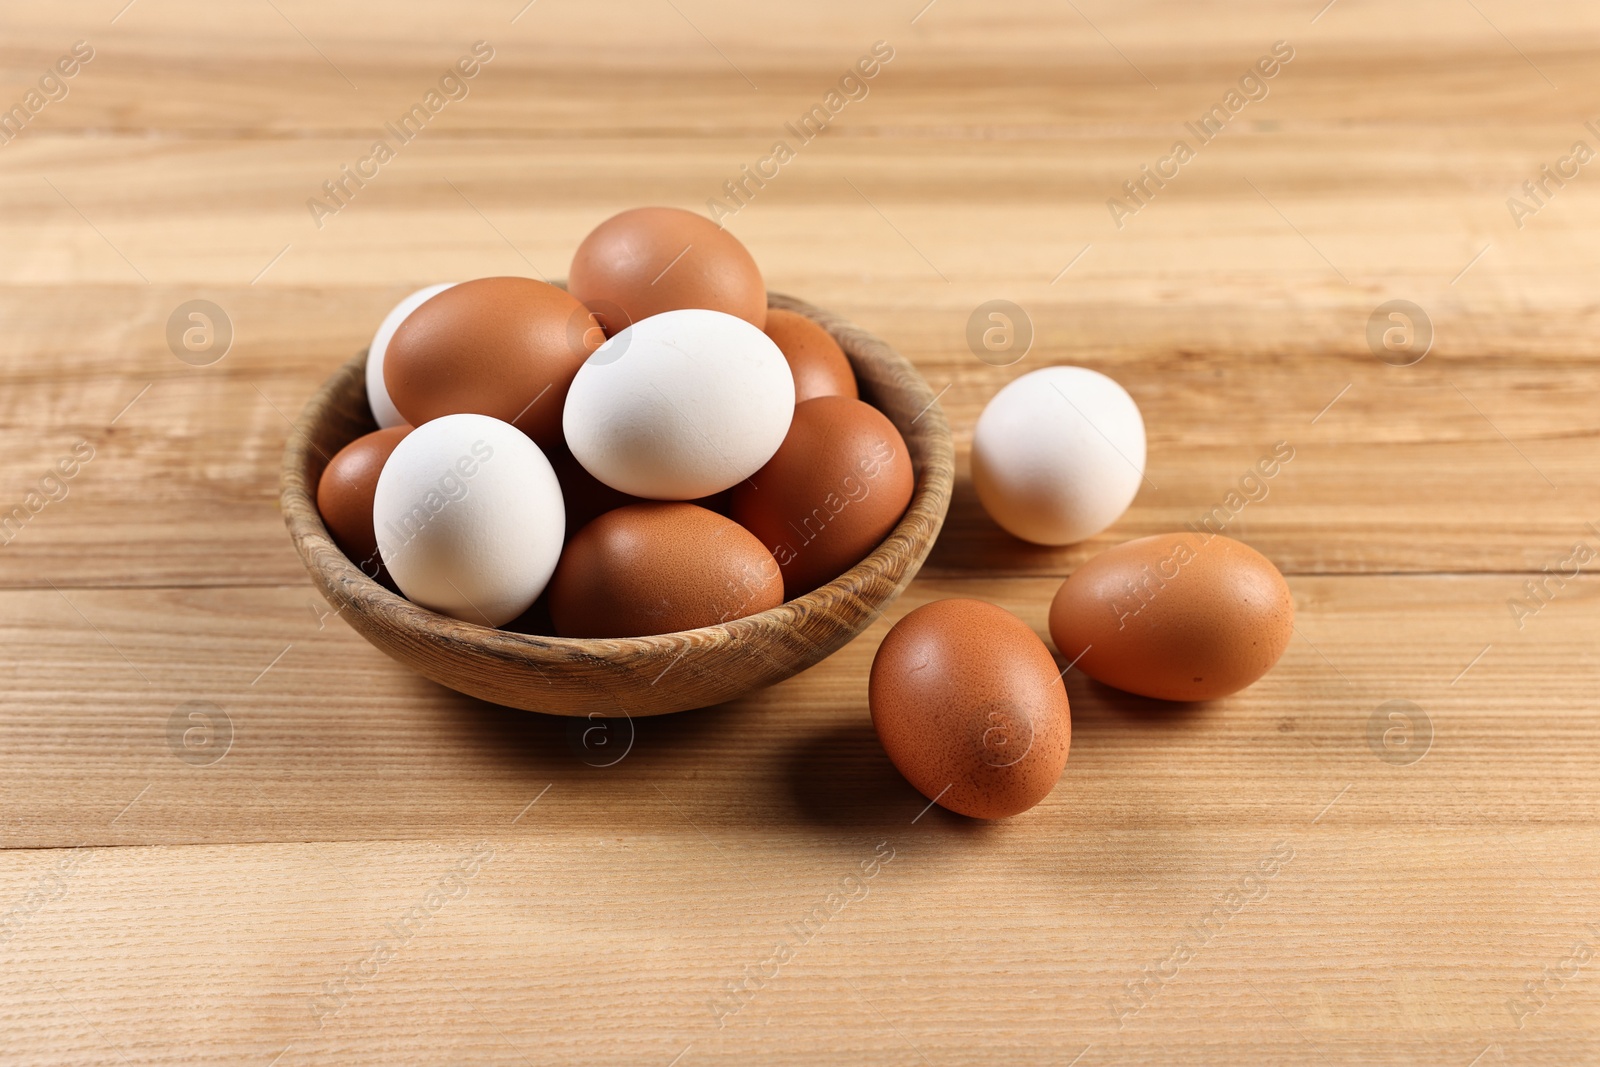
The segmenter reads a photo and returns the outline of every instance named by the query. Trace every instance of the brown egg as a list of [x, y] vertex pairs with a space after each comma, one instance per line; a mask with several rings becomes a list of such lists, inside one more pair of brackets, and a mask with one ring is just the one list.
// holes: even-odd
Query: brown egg
[[946, 599], [919, 607], [897, 622], [876, 652], [869, 681], [869, 703], [875, 731], [892, 762], [920, 793], [951, 811], [985, 820], [1013, 815], [1035, 806], [1053, 789], [1067, 761], [1071, 734], [1070, 704], [1056, 664], [1043, 642], [1023, 620], [994, 605], [972, 599]]
[[610, 336], [638, 320], [669, 310], [696, 308], [723, 311], [764, 327], [767, 314], [766, 287], [753, 257], [733, 235], [702, 215], [676, 208], [648, 207], [625, 211], [605, 221], [588, 234], [574, 254], [567, 289], [594, 313]]
[[515, 424], [546, 450], [563, 443], [562, 413], [568, 389], [579, 367], [604, 338], [574, 296], [544, 282], [518, 277], [493, 277], [460, 283], [428, 299], [402, 323], [389, 344], [383, 364], [384, 381], [397, 410], [414, 426], [444, 415], [467, 412], [491, 416]]
[[678, 632], [729, 621], [772, 608], [783, 602], [783, 585], [777, 563], [753, 535], [729, 519], [692, 504], [677, 502], [644, 502], [609, 511], [589, 523], [567, 545], [549, 585], [550, 612], [558, 635], [578, 638], [625, 637]]
[[373, 521], [373, 505], [377, 482], [386, 461], [397, 445], [413, 429], [408, 424], [371, 432], [349, 443], [331, 458], [318, 483], [316, 496], [318, 509], [331, 536], [348, 558], [370, 577], [378, 577], [382, 568]]
[[1282, 656], [1293, 634], [1293, 600], [1285, 579], [1269, 560], [1248, 546], [1227, 537], [1207, 533], [1185, 532], [1144, 537], [1113, 547], [1085, 563], [1062, 584], [1050, 607], [1050, 631], [1059, 652], [1090, 676], [1110, 686], [1144, 696], [1173, 701], [1209, 700], [1233, 693], [1260, 679]]
[[797, 403], [820, 396], [859, 397], [858, 386], [848, 359], [840, 346], [827, 330], [803, 315], [787, 310], [773, 308], [768, 310], [765, 331], [786, 357], [795, 380]]
[[912, 462], [901, 435], [885, 415], [860, 400], [828, 395], [799, 403], [788, 433], [773, 458], [752, 477], [734, 488], [729, 515], [756, 535], [780, 563], [787, 593], [793, 598], [831, 581], [868, 555], [892, 531], [911, 499], [914, 485]]

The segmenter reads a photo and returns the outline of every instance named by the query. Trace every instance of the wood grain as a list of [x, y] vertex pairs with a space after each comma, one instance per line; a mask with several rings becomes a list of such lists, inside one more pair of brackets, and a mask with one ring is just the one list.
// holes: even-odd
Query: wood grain
[[[1517, 225], [1506, 201], [1594, 131], [1600, 8], [1499, 0], [1218, 5], [850, 0], [778, 8], [712, 0], [420, 4], [73, 0], [0, 14], [0, 105], [9, 106], [77, 39], [97, 55], [0, 155], [0, 515], [84, 441], [94, 454], [0, 549], [0, 1059], [8, 1064], [889, 1063], [1562, 1065], [1600, 1061], [1600, 980], [1574, 946], [1600, 946], [1596, 850], [1600, 596], [1573, 546], [1598, 547], [1600, 202], [1589, 166]], [[702, 209], [879, 39], [895, 59], [727, 225], [754, 251], [771, 289], [800, 294], [890, 342], [926, 378], [953, 430], [957, 474], [948, 521], [920, 577], [860, 637], [817, 666], [745, 699], [598, 734], [451, 693], [395, 665], [330, 613], [283, 533], [277, 466], [299, 410], [409, 288], [496, 272], [559, 277], [582, 234], [618, 209], [655, 202]], [[1059, 579], [1106, 546], [1205, 515], [1278, 440], [1296, 457], [1228, 527], [1283, 568], [1296, 598], [1298, 633], [1280, 666], [1250, 690], [1205, 708], [1163, 709], [1066, 673], [1077, 735], [1062, 783], [1036, 810], [982, 826], [932, 808], [894, 773], [870, 732], [863, 679], [887, 626], [928, 599], [960, 595], [994, 599], [1041, 633]], [[1034, 551], [1004, 536], [980, 512], [965, 472], [972, 425], [988, 396], [1018, 374], [1052, 363], [1091, 365], [1126, 384], [1150, 426], [1150, 479], [1122, 522], [1081, 547]], [[320, 230], [305, 203], [477, 39], [496, 52], [474, 85]], [[1119, 230], [1105, 205], [1278, 39], [1297, 52], [1271, 87]], [[235, 327], [228, 355], [203, 368], [173, 358], [167, 318], [191, 298], [216, 301]], [[1392, 298], [1421, 305], [1436, 336], [1420, 363], [1388, 367], [1367, 346], [1368, 318]], [[1019, 304], [1035, 331], [1025, 358], [995, 367], [968, 348], [968, 316], [993, 298]], [[842, 890], [851, 899], [773, 973], [767, 961]], [[1174, 971], [1174, 949], [1228, 918]], [[895, 858], [851, 883], [881, 843]]]

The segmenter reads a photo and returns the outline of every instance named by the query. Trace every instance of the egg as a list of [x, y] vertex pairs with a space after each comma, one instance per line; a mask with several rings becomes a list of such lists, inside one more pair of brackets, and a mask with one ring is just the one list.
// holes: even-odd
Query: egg
[[739, 317], [760, 328], [766, 323], [767, 301], [764, 282], [754, 259], [736, 237], [704, 216], [678, 208], [648, 207], [625, 211], [603, 222], [584, 238], [571, 261], [568, 290], [596, 314], [610, 337], [654, 314], [681, 309], [710, 309]]
[[647, 502], [610, 510], [584, 527], [570, 542], [550, 584], [549, 609], [558, 635], [576, 638], [613, 638], [678, 632], [726, 622], [772, 608], [783, 602], [783, 583], [775, 560], [753, 535], [727, 518], [692, 504], [676, 502]]
[[365, 366], [365, 376], [369, 406], [379, 428], [385, 428], [404, 424], [406, 420], [400, 415], [389, 395], [383, 376], [383, 367], [388, 346], [396, 330], [411, 313], [433, 296], [451, 287], [452, 283], [443, 283], [416, 290], [397, 304], [383, 319], [369, 346]]
[[875, 655], [869, 679], [869, 703], [874, 730], [892, 763], [920, 793], [951, 811], [985, 820], [1015, 815], [1036, 805], [1051, 791], [1065, 767], [1070, 745], [1071, 721], [1068, 697], [1053, 658], [1041, 639], [1021, 619], [994, 605], [973, 599], [945, 599], [918, 607], [893, 626]]
[[563, 422], [567, 444], [583, 468], [610, 487], [638, 497], [659, 500], [690, 500], [720, 492], [748, 478], [773, 456], [784, 439], [794, 413], [794, 380], [778, 347], [759, 329], [744, 320], [722, 312], [696, 309], [665, 312], [639, 321], [610, 338], [579, 368], [567, 396]]
[[540, 448], [516, 426], [484, 415], [463, 413], [438, 417], [416, 428], [395, 446], [379, 476], [373, 503], [373, 520], [380, 556], [403, 595], [423, 607], [480, 625], [499, 626], [524, 614], [545, 588], [561, 553], [564, 531], [564, 507], [557, 477]]
[[604, 338], [585, 308], [567, 292], [540, 281], [516, 277], [492, 277], [461, 283], [434, 295], [404, 319], [390, 340], [383, 367], [384, 380], [397, 411], [415, 427], [444, 415], [466, 413], [486, 415], [514, 424], [544, 449], [560, 444], [562, 407], [575, 373]]
[[827, 330], [806, 316], [788, 310], [773, 308], [768, 310], [764, 331], [776, 343], [788, 362], [795, 381], [797, 403], [820, 396], [859, 397], [858, 386], [850, 363], [839, 344]]
[[1270, 561], [1249, 546], [1225, 536], [1191, 531], [1140, 538], [1111, 548], [1086, 562], [1061, 585], [1050, 608], [1050, 632], [1059, 652], [1092, 678], [1127, 692], [1172, 701], [1205, 701], [1232, 694], [1261, 678], [1280, 658], [1293, 636], [1293, 600], [1286, 581]]
[[788, 594], [793, 597], [829, 582], [859, 562], [891, 533], [911, 499], [915, 481], [911, 460], [902, 437], [886, 416], [861, 400], [829, 395], [798, 403], [788, 432], [773, 458], [733, 491], [729, 516], [755, 534], [779, 562]]
[[1088, 368], [1060, 366], [1031, 371], [1006, 385], [987, 403], [975, 427], [971, 457], [973, 483], [982, 506], [998, 525], [1020, 539], [1044, 545], [1065, 545], [1085, 540], [1110, 526], [1131, 504], [1143, 479], [1146, 457], [1145, 429], [1138, 407], [1126, 391], [1112, 379]]
[[348, 558], [370, 577], [378, 577], [381, 567], [373, 521], [373, 504], [377, 483], [385, 462], [402, 439], [411, 432], [411, 426], [401, 425], [382, 429], [360, 436], [333, 455], [319, 480], [316, 493], [317, 508], [332, 538]]

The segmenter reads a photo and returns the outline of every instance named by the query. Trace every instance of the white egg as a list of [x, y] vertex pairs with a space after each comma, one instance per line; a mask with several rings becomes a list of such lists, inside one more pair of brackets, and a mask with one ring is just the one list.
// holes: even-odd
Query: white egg
[[795, 406], [794, 380], [786, 359], [766, 333], [743, 319], [719, 311], [687, 309], [652, 315], [622, 330], [595, 351], [577, 373], [565, 403], [563, 425], [568, 446], [581, 465], [597, 479], [622, 492], [649, 499], [690, 500], [720, 492], [748, 478], [772, 457], [787, 433]]
[[389, 395], [383, 376], [383, 364], [387, 348], [393, 336], [405, 319], [423, 303], [435, 295], [451, 287], [454, 283], [442, 283], [419, 289], [402, 300], [385, 316], [369, 346], [365, 370], [369, 406], [380, 429], [404, 424], [406, 420], [396, 409]]
[[525, 612], [543, 591], [554, 570], [563, 545], [565, 514], [561, 488], [551, 465], [537, 445], [511, 424], [479, 414], [453, 414], [429, 421], [405, 436], [386, 462], [376, 485], [373, 520], [381, 558], [403, 594], [415, 603], [462, 620], [500, 627]]
[[1139, 409], [1129, 394], [1115, 380], [1088, 368], [1059, 366], [1035, 370], [1012, 381], [989, 401], [976, 424], [972, 449], [972, 479], [981, 504], [998, 525], [1024, 540], [1048, 546], [1080, 542], [1106, 529], [1122, 515], [1134, 499], [1143, 478], [1146, 459], [1145, 428]]

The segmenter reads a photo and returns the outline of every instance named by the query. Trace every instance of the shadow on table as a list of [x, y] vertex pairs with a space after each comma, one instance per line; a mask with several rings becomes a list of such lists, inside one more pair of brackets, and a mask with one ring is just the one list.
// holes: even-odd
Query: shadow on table
[[1074, 724], [1119, 725], [1135, 728], [1153, 728], [1178, 731], [1200, 728], [1215, 715], [1221, 705], [1221, 701], [1177, 702], [1144, 697], [1113, 688], [1074, 670], [1064, 676]]

